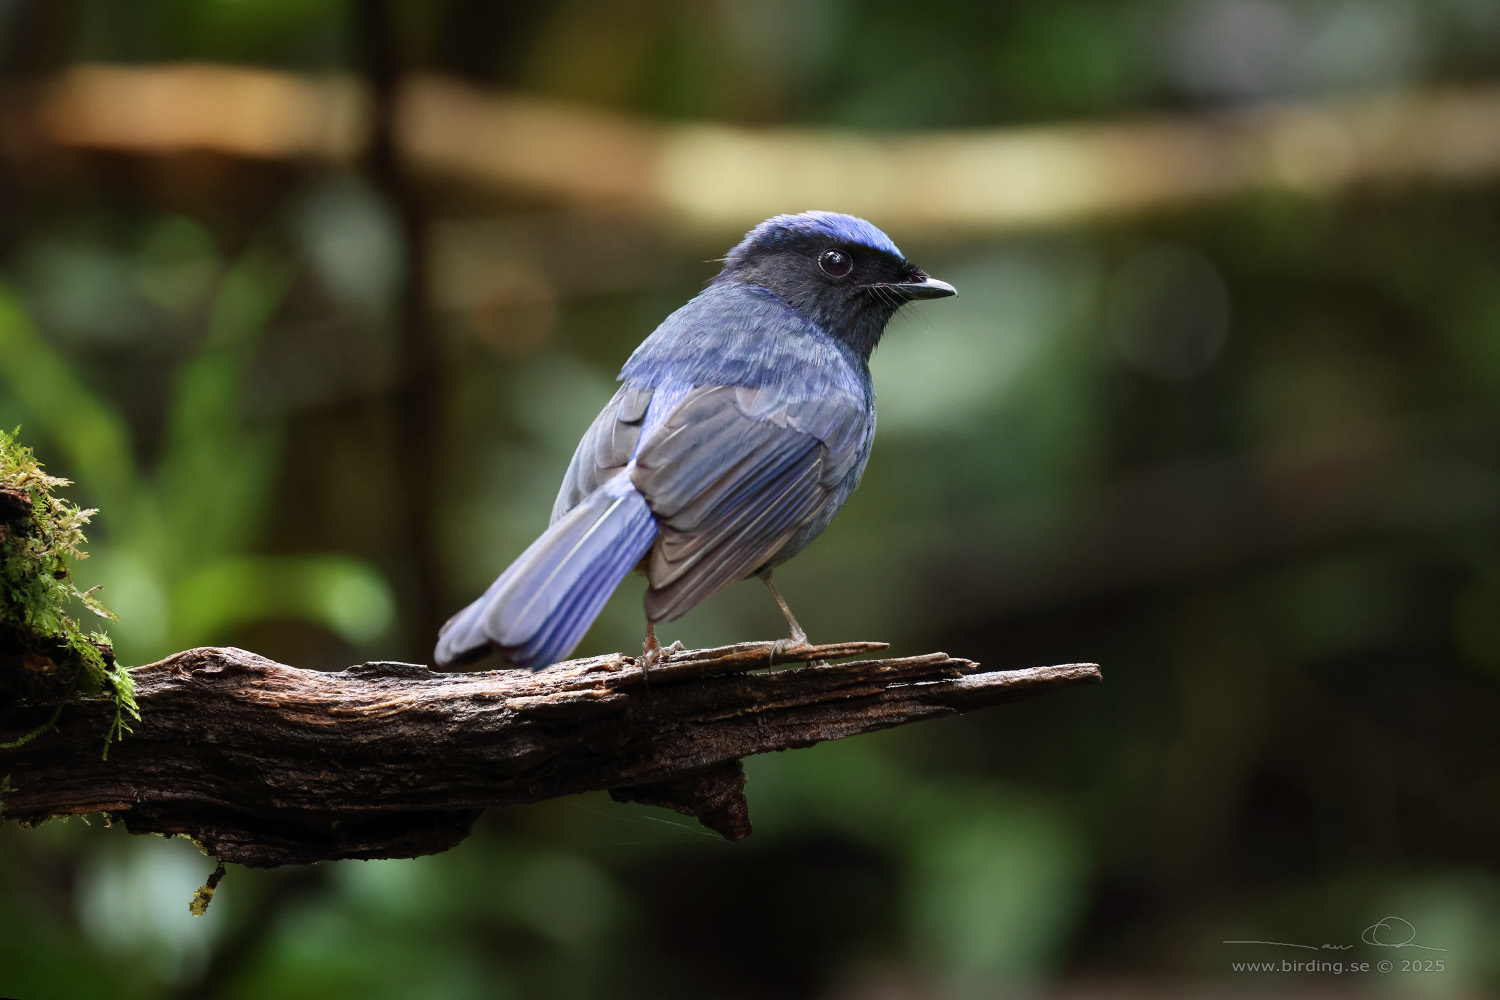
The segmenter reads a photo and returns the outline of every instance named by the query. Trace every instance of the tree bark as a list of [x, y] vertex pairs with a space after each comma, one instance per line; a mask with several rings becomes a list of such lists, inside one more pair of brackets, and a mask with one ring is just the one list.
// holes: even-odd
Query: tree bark
[[[445, 675], [414, 664], [376, 661], [333, 673], [296, 669], [235, 648], [195, 648], [133, 671], [141, 717], [131, 734], [101, 753], [114, 703], [96, 698], [64, 708], [54, 730], [0, 754], [0, 773], [9, 775], [2, 819], [35, 822], [52, 816], [105, 811], [133, 832], [189, 835], [219, 860], [264, 868], [334, 859], [410, 857], [443, 851], [459, 843], [484, 808], [606, 789], [616, 798], [676, 808], [733, 841], [751, 833], [741, 758], [994, 705], [1101, 678], [1093, 663], [994, 672], [942, 653], [834, 664], [815, 662], [881, 651], [883, 643], [856, 642], [781, 650], [762, 642], [702, 650], [672, 650], [645, 675], [636, 659], [620, 654], [569, 661], [536, 673], [509, 670]], [[37, 710], [0, 707], [0, 743], [35, 727]], [[752, 670], [791, 662], [813, 663], [792, 669]]]

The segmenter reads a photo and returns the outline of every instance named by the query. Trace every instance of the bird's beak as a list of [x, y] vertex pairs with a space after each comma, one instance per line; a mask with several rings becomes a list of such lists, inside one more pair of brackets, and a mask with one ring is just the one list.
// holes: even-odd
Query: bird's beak
[[921, 280], [896, 284], [889, 286], [910, 300], [933, 299], [957, 295], [956, 289], [949, 283], [923, 275]]

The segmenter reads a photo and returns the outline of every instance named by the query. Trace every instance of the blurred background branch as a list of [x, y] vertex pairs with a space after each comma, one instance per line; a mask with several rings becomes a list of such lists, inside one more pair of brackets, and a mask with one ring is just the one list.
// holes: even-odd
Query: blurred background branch
[[[668, 125], [555, 100], [486, 91], [450, 77], [378, 71], [367, 87], [351, 77], [317, 77], [228, 66], [195, 64], [166, 66], [79, 66], [11, 104], [1, 141], [11, 157], [40, 160], [67, 150], [158, 156], [206, 153], [257, 159], [350, 163], [368, 149], [382, 163], [388, 146], [430, 179], [531, 195], [565, 206], [677, 219], [682, 225], [741, 229], [791, 206], [836, 204], [905, 231], [1036, 229], [1181, 206], [1264, 188], [1321, 193], [1367, 184], [1474, 181], [1500, 174], [1500, 88], [1480, 86], [1096, 124], [884, 134], [827, 129], [751, 129], [712, 125]], [[372, 25], [390, 20], [371, 13]]]

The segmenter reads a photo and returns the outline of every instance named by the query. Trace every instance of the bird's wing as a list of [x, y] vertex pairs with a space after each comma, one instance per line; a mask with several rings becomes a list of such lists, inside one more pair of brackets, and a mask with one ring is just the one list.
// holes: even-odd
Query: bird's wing
[[727, 584], [746, 577], [771, 559], [797, 529], [813, 518], [858, 461], [872, 424], [862, 398], [835, 389], [810, 398], [789, 399], [779, 387], [760, 388], [706, 387], [692, 389], [639, 446], [632, 480], [655, 514], [661, 535], [646, 560], [650, 586], [645, 600], [648, 618], [666, 622], [680, 616]]
[[554, 505], [551, 521], [555, 523], [629, 463], [641, 433], [642, 424], [653, 394], [652, 389], [628, 384], [621, 387], [596, 418], [582, 438], [571, 461]]

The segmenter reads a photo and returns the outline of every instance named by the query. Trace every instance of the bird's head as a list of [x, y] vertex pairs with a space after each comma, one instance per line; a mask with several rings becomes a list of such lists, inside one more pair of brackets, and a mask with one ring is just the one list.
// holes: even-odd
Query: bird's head
[[907, 261], [888, 236], [865, 220], [833, 212], [811, 211], [773, 217], [755, 227], [726, 257], [723, 270], [716, 281], [733, 281], [767, 288], [868, 359], [888, 321], [901, 306], [913, 300], [956, 295], [953, 285], [933, 278]]

